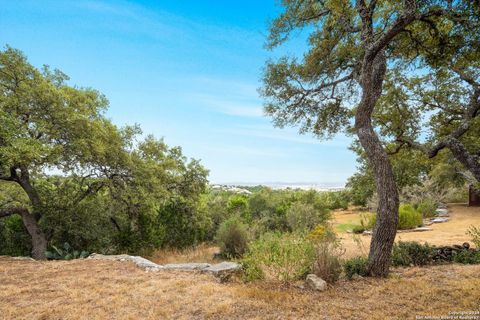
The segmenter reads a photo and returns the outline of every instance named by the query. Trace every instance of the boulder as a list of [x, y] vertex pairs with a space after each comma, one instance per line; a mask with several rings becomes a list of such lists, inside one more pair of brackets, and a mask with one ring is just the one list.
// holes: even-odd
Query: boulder
[[314, 274], [308, 274], [306, 278], [306, 286], [311, 289], [317, 291], [325, 291], [327, 288], [327, 282], [322, 279]]
[[209, 267], [203, 270], [209, 273], [210, 273], [220, 280], [220, 282], [224, 282], [228, 281], [231, 277], [231, 276], [237, 272], [242, 268], [239, 264], [232, 262], [221, 262], [221, 263], [209, 266]]
[[436, 215], [440, 217], [445, 217], [449, 216], [449, 214], [448, 209], [444, 208], [439, 208], [437, 209], [436, 210]]

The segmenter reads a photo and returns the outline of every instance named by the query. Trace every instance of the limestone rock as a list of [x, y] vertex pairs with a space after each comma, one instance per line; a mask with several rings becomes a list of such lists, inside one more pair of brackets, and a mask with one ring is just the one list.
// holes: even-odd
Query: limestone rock
[[311, 289], [317, 291], [325, 291], [327, 288], [327, 282], [322, 279], [314, 274], [309, 274], [306, 279], [306, 286]]
[[414, 229], [411, 231], [418, 232], [432, 231], [433, 229], [426, 227], [419, 227]]
[[437, 209], [436, 210], [436, 215], [440, 217], [445, 217], [449, 216], [449, 214], [448, 209], [444, 208], [439, 208]]
[[157, 271], [163, 268], [163, 267], [149, 260], [139, 256], [131, 256], [123, 254], [124, 255], [105, 255], [93, 253], [87, 258], [89, 259], [102, 260], [123, 261], [127, 261], [135, 263], [136, 266], [146, 270], [149, 271]]
[[205, 271], [210, 273], [216, 277], [221, 282], [225, 282], [229, 280], [233, 274], [240, 270], [241, 268], [242, 267], [238, 264], [233, 262], [221, 262], [221, 263], [213, 265], [212, 265], [204, 270]]
[[181, 263], [179, 264], [169, 264], [163, 265], [164, 270], [165, 269], [175, 270], [194, 271], [205, 270], [210, 267], [211, 267], [211, 265], [207, 263]]
[[441, 223], [449, 221], [451, 219], [444, 217], [439, 217], [432, 219], [431, 222], [434, 223]]

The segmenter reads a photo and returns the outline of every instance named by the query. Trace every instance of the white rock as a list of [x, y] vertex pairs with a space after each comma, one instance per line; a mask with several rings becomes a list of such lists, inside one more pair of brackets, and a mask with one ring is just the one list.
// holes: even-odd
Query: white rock
[[189, 271], [204, 270], [210, 267], [211, 267], [211, 265], [207, 263], [181, 263], [179, 264], [169, 264], [163, 265], [164, 269], [181, 270]]
[[449, 221], [451, 219], [444, 217], [437, 217], [439, 218], [435, 218], [431, 220], [431, 222], [436, 223], [441, 223]]
[[440, 209], [436, 209], [436, 212], [437, 216], [444, 216], [449, 214], [448, 211], [448, 209], [444, 208], [438, 208]]
[[313, 290], [320, 291], [325, 291], [327, 288], [327, 282], [320, 278], [314, 274], [308, 274], [306, 280], [306, 286], [311, 289]]
[[432, 228], [424, 227], [419, 227], [414, 229], [411, 231], [417, 232], [421, 232], [430, 231], [434, 230]]

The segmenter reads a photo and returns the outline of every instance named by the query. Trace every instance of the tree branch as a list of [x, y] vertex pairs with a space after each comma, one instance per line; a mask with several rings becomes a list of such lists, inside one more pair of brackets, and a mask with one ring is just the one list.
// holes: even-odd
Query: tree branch
[[24, 209], [26, 208], [18, 207], [11, 207], [13, 208], [0, 209], [0, 218], [11, 216], [17, 214], [23, 216], [24, 214], [28, 214], [28, 210]]

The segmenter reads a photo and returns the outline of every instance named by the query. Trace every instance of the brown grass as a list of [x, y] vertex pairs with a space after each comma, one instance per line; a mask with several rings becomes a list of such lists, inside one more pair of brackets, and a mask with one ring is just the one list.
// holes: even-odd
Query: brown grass
[[18, 261], [0, 258], [0, 319], [224, 319], [414, 319], [416, 315], [446, 315], [451, 311], [461, 311], [480, 310], [480, 266], [449, 265], [424, 268], [398, 269], [392, 278], [386, 279], [364, 279], [347, 282], [341, 281], [324, 293], [316, 293], [295, 288], [268, 284], [218, 283], [211, 276], [195, 273], [167, 271], [148, 273], [127, 262], [81, 260], [62, 262], [44, 262]]
[[179, 263], [200, 262], [213, 263], [217, 263], [220, 261], [214, 258], [214, 254], [219, 252], [219, 248], [215, 246], [207, 244], [202, 244], [195, 247], [183, 249], [164, 249], [155, 251], [148, 259], [158, 264]]
[[[470, 241], [472, 245], [470, 237], [466, 233], [469, 227], [472, 225], [480, 226], [480, 207], [468, 207], [463, 204], [449, 204], [450, 217], [450, 221], [444, 223], [434, 224], [428, 227], [433, 229], [432, 231], [420, 232], [398, 233], [395, 241], [412, 241], [427, 242], [433, 245], [444, 245], [461, 244], [466, 241]], [[334, 220], [334, 227], [346, 223], [360, 224], [360, 211], [354, 210], [335, 211]], [[357, 255], [362, 251], [354, 240], [354, 235], [347, 233], [339, 233], [342, 239], [342, 243], [346, 250], [346, 258]], [[356, 237], [361, 243], [368, 253], [371, 237], [361, 235]]]

